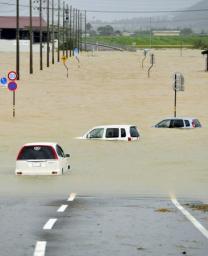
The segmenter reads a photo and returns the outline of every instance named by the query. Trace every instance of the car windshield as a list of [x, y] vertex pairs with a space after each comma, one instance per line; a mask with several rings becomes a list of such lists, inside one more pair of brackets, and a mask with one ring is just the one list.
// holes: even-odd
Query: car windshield
[[169, 128], [170, 126], [170, 119], [166, 119], [168, 120], [164, 120], [157, 124], [156, 127], [161, 128]]
[[94, 138], [102, 138], [103, 137], [104, 129], [105, 128], [98, 128], [96, 129], [95, 129], [91, 131], [87, 134], [87, 138], [93, 139]]
[[26, 146], [21, 150], [17, 160], [30, 160], [47, 159], [56, 159], [55, 150], [50, 146]]

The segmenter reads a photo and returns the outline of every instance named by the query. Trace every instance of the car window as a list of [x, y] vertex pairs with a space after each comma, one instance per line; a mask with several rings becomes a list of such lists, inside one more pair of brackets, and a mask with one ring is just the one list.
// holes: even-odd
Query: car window
[[103, 137], [104, 129], [105, 128], [97, 128], [93, 130], [88, 133], [87, 138], [102, 138]]
[[18, 160], [29, 160], [46, 159], [56, 159], [56, 157], [55, 150], [50, 146], [25, 146], [21, 151], [18, 157]]
[[194, 123], [194, 127], [201, 127], [201, 125], [198, 119], [194, 119], [193, 121]]
[[106, 138], [118, 138], [119, 136], [119, 128], [107, 128], [106, 133]]
[[185, 123], [186, 127], [190, 127], [190, 123], [189, 120], [185, 120]]
[[137, 127], [133, 126], [131, 127], [130, 128], [130, 136], [133, 137], [139, 137], [139, 133], [138, 132]]
[[176, 119], [175, 121], [174, 119], [173, 126], [171, 127], [176, 128], [180, 128], [184, 127], [184, 123], [182, 119]]
[[161, 128], [169, 128], [170, 126], [170, 119], [165, 119], [167, 120], [164, 120], [157, 124], [156, 127]]
[[121, 128], [121, 135], [122, 139], [124, 137], [126, 137], [126, 130], [123, 128]]
[[57, 152], [60, 157], [65, 157], [65, 155], [62, 148], [58, 145], [56, 147]]

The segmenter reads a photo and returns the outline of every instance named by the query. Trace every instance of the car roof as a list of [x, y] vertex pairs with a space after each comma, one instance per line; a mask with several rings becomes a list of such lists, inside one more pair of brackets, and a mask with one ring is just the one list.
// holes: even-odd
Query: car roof
[[181, 119], [192, 119], [190, 120], [194, 119], [198, 119], [194, 117], [167, 117], [162, 120], [167, 119], [176, 119], [174, 120]]
[[40, 146], [50, 146], [54, 147], [58, 144], [55, 142], [34, 142], [30, 143], [27, 143], [23, 145], [23, 147], [26, 146], [37, 146], [35, 145]]
[[91, 129], [102, 128], [127, 128], [133, 126], [137, 126], [135, 125], [102, 125], [94, 127]]

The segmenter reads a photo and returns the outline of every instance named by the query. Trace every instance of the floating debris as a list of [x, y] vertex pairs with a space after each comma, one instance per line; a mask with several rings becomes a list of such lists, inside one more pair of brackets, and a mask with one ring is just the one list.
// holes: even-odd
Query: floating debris
[[172, 210], [167, 208], [160, 208], [154, 211], [157, 211], [155, 212], [167, 213], [168, 212], [172, 212]]
[[188, 204], [190, 203], [184, 205], [187, 206], [195, 210], [204, 211], [204, 212], [208, 212], [208, 204], [201, 204], [203, 203], [199, 204], [201, 203], [197, 204], [199, 203], [195, 204]]

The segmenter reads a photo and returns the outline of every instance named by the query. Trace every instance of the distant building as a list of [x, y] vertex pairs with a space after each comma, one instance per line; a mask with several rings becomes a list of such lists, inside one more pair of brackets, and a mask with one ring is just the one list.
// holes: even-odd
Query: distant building
[[[3, 39], [12, 40], [16, 39], [16, 16], [0, 16], [0, 39]], [[19, 23], [20, 39], [28, 40], [29, 38], [30, 17], [26, 17], [22, 16], [19, 19]], [[40, 38], [40, 22], [39, 17], [33, 17], [32, 20], [33, 41], [34, 42], [39, 42]], [[46, 30], [47, 26], [47, 23], [42, 18], [42, 25], [43, 37], [43, 41], [46, 41], [47, 34]]]
[[171, 30], [167, 31], [169, 30], [166, 30], [162, 31], [152, 31], [153, 35], [156, 36], [180, 36], [180, 31], [175, 31]]

